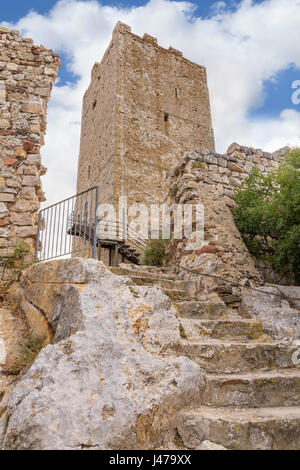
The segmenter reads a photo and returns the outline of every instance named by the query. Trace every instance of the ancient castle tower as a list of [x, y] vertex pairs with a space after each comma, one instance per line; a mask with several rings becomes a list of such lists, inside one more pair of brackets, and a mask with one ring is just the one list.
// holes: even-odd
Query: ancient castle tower
[[162, 180], [165, 170], [173, 166], [185, 151], [203, 147], [214, 150], [214, 141], [205, 68], [184, 58], [182, 53], [171, 47], [167, 50], [159, 46], [156, 39], [146, 34], [142, 38], [132, 33], [130, 27], [119, 22], [114, 29], [111, 43], [101, 62], [94, 65], [91, 76], [91, 83], [84, 96], [83, 105], [81, 142], [78, 171], [77, 193], [99, 184], [101, 202], [117, 204], [119, 195], [127, 195], [130, 202], [157, 203], [163, 199]]

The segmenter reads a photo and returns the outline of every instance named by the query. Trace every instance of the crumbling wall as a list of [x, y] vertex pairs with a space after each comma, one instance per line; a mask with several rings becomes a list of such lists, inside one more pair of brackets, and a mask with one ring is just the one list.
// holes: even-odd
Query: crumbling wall
[[208, 275], [204, 276], [198, 275], [198, 289], [209, 291], [218, 290], [229, 305], [239, 300], [239, 288], [232, 287], [236, 283], [244, 285], [260, 285], [263, 281], [262, 275], [255, 265], [255, 261], [248, 251], [236, 226], [231, 212], [234, 202], [231, 198], [236, 187], [241, 185], [243, 181], [250, 173], [253, 167], [258, 167], [262, 172], [266, 173], [278, 167], [280, 157], [277, 151], [273, 154], [264, 152], [260, 149], [249, 148], [233, 143], [228, 149], [226, 154], [218, 154], [205, 149], [199, 149], [193, 152], [187, 152], [178, 164], [169, 171], [164, 186], [168, 204], [176, 203], [185, 204], [204, 204], [204, 244], [194, 249], [190, 249], [191, 243], [195, 242], [195, 233], [191, 233], [190, 239], [174, 240], [171, 244], [169, 255], [171, 261], [179, 263], [186, 268]]
[[45, 174], [46, 169], [41, 162], [40, 150], [44, 142], [44, 135], [46, 131], [46, 110], [52, 87], [57, 75], [60, 65], [60, 60], [58, 55], [42, 46], [35, 46], [31, 38], [22, 38], [16, 30], [11, 31], [5, 28], [0, 28], [0, 258], [11, 256], [15, 248], [20, 242], [25, 241], [32, 252], [34, 250], [37, 227], [37, 214], [41, 201], [45, 200], [40, 177]]
[[[236, 187], [242, 185], [244, 179], [249, 176], [250, 172], [254, 167], [258, 168], [265, 174], [277, 168], [280, 161], [280, 157], [279, 152], [270, 153], [262, 150], [249, 147], [242, 146], [237, 143], [233, 143], [228, 148], [226, 154], [219, 154], [202, 148], [196, 150], [195, 156], [192, 151], [189, 155], [198, 163], [194, 165], [193, 170], [201, 170], [191, 172], [197, 174], [204, 184], [215, 184], [216, 190], [219, 194], [231, 198]], [[170, 175], [174, 174], [183, 169], [184, 163], [184, 158], [178, 166], [170, 171]], [[227, 202], [230, 206], [230, 201], [225, 198]]]

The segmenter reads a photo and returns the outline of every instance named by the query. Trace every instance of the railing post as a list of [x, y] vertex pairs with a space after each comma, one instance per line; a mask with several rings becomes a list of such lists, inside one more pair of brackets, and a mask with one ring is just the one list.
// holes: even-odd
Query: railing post
[[115, 266], [118, 267], [118, 256], [119, 254], [118, 245], [116, 242], [115, 249]]
[[38, 219], [38, 223], [36, 239], [35, 254], [34, 259], [36, 263], [38, 260], [39, 242], [40, 236], [41, 218], [41, 211], [39, 211]]
[[94, 225], [93, 241], [92, 254], [92, 258], [95, 259], [96, 259], [97, 238], [97, 221], [98, 223], [97, 216], [97, 211], [99, 200], [99, 188], [97, 185], [96, 189], [95, 206]]

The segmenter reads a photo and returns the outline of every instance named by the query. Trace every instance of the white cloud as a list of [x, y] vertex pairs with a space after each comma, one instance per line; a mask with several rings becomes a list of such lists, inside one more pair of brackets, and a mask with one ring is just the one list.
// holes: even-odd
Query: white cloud
[[109, 43], [114, 25], [119, 20], [129, 24], [136, 34], [142, 35], [146, 32], [157, 37], [160, 45], [166, 47], [170, 45], [181, 50], [186, 57], [207, 67], [217, 150], [221, 152], [234, 140], [243, 144], [273, 150], [287, 144], [300, 146], [300, 110], [290, 102], [278, 117], [254, 120], [249, 118], [248, 110], [263, 103], [263, 81], [274, 78], [279, 71], [288, 68], [291, 64], [300, 69], [300, 43], [299, 38], [300, 0], [267, 0], [255, 5], [249, 0], [242, 1], [234, 12], [225, 8], [224, 2], [217, 2], [210, 18], [193, 17], [194, 7], [192, 3], [161, 0], [152, 0], [144, 6], [124, 9], [102, 5], [96, 1], [60, 0], [47, 16], [32, 12], [10, 27], [20, 29], [23, 34], [48, 47], [67, 54], [69, 70], [78, 75], [76, 83], [59, 87], [59, 81], [54, 88], [49, 107], [46, 144], [42, 152], [44, 161], [49, 170], [44, 180], [48, 204], [75, 193], [80, 134], [81, 104], [83, 94], [89, 83], [91, 69], [95, 61], [99, 61]]

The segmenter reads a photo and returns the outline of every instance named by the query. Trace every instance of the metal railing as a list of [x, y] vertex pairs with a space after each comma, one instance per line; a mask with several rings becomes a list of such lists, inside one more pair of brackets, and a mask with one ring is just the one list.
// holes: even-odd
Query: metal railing
[[104, 239], [113, 240], [115, 239], [121, 243], [130, 247], [134, 250], [139, 251], [144, 249], [146, 245], [146, 239], [142, 238], [140, 234], [127, 224], [123, 223], [119, 221], [115, 221], [106, 219], [102, 219], [98, 221], [97, 231], [99, 239]]
[[[43, 209], [39, 212], [35, 256], [36, 261], [42, 261], [78, 253], [90, 249], [92, 258], [96, 257], [97, 238], [96, 233], [97, 224], [96, 211], [99, 199], [99, 191], [98, 187], [94, 187], [88, 190]], [[76, 224], [72, 225], [73, 215], [76, 214]]]
[[77, 254], [79, 256], [101, 259], [102, 248], [109, 249], [109, 262], [110, 266], [113, 260], [112, 253], [115, 252], [115, 265], [117, 265], [119, 255], [134, 263], [138, 263], [141, 254], [147, 243], [145, 239], [129, 225], [113, 220], [102, 219], [98, 221], [97, 212], [99, 201], [99, 190], [97, 186], [88, 190], [43, 209], [39, 213], [35, 257], [36, 261], [43, 261], [65, 256]]

